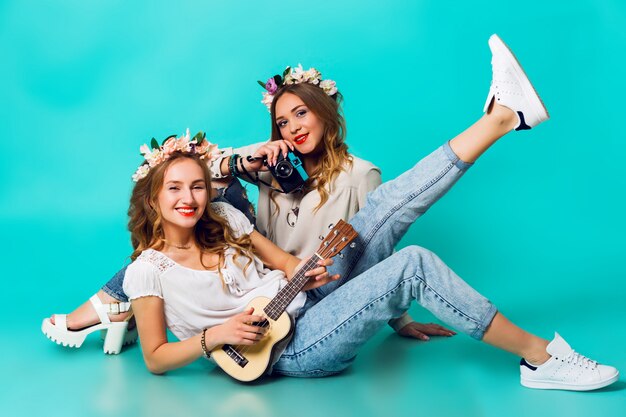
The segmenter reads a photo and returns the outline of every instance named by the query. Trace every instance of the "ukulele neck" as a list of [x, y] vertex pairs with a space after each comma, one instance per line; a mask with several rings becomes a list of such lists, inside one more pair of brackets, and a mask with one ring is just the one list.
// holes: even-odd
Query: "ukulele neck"
[[272, 320], [277, 320], [291, 302], [303, 288], [310, 278], [304, 274], [318, 266], [317, 262], [322, 259], [316, 252], [301, 268], [300, 268], [285, 287], [279, 291], [279, 292], [264, 309], [265, 314]]

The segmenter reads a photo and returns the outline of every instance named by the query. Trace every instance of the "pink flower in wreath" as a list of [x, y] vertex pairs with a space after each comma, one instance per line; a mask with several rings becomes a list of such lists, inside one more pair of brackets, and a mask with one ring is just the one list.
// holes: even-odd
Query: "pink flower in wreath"
[[267, 92], [264, 92], [263, 94], [263, 98], [261, 102], [267, 107], [268, 111], [272, 110], [271, 109], [271, 105], [273, 101], [274, 96], [271, 94]]
[[205, 138], [200, 145], [196, 145], [195, 152], [201, 155], [200, 158], [203, 159], [207, 159], [210, 161], [216, 160], [219, 155], [218, 146], [209, 142]]
[[268, 93], [273, 95], [274, 94], [275, 94], [278, 88], [278, 87], [274, 78], [272, 77], [268, 79], [265, 85], [265, 87]]
[[178, 145], [177, 142], [176, 138], [171, 137], [173, 138], [168, 139], [162, 146], [162, 150], [166, 155], [170, 155], [177, 150]]

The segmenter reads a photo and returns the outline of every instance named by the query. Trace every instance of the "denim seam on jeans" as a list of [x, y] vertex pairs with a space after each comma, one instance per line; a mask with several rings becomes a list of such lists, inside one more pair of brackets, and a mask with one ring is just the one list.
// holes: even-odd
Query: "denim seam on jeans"
[[339, 324], [330, 332], [300, 351], [292, 354], [283, 354], [284, 359], [294, 359], [313, 349], [319, 344], [332, 337], [342, 327], [359, 316], [362, 312], [371, 308], [374, 304], [383, 300], [398, 291], [400, 287], [407, 283], [412, 284], [414, 279], [418, 279], [423, 288], [432, 292], [437, 299], [461, 317], [475, 324], [476, 330], [470, 335], [474, 338], [480, 339], [485, 330], [485, 317], [492, 316], [491, 312], [496, 309], [494, 305], [482, 319], [477, 319], [466, 314], [444, 297], [428, 284], [424, 278], [416, 274], [411, 276], [402, 280], [398, 285], [376, 298], [372, 300], [367, 304], [356, 312], [346, 320]]
[[303, 378], [320, 377], [324, 377], [336, 375], [341, 373], [343, 371], [327, 371], [319, 369], [314, 370], [300, 371], [287, 371], [278, 369], [272, 371], [272, 375], [282, 375], [286, 376]]
[[498, 311], [497, 307], [492, 303], [490, 303], [489, 310], [485, 313], [484, 317], [480, 320], [478, 328], [469, 336], [477, 340], [482, 340], [487, 329], [493, 320], [493, 319]]
[[444, 144], [442, 148], [446, 155], [457, 168], [462, 171], [465, 171], [475, 164], [473, 163], [466, 162], [461, 160], [459, 156], [454, 152], [450, 146], [450, 140]]
[[[115, 275], [114, 277], [101, 288], [105, 293], [117, 300], [121, 302], [128, 302], [129, 300], [127, 296], [123, 292], [121, 289], [117, 291], [109, 285], [109, 282], [111, 282], [114, 278], [115, 280]], [[123, 276], [128, 265], [126, 265], [119, 271], [117, 272], [119, 273], [121, 272]]]
[[[388, 211], [384, 218], [379, 221], [370, 231], [367, 236], [363, 237], [363, 244], [359, 246], [357, 251], [352, 258], [351, 263], [349, 264], [345, 275], [349, 276], [351, 272], [360, 259], [362, 254], [369, 243], [371, 239], [386, 222], [386, 221], [409, 201], [413, 200], [426, 191], [438, 182], [456, 165], [455, 161], [452, 161], [436, 176], [418, 190], [407, 197]], [[447, 156], [450, 157], [449, 153], [445, 152]]]
[[395, 287], [374, 299], [357, 311], [346, 320], [336, 326], [333, 331], [325, 335], [304, 349], [298, 352], [294, 352], [293, 354], [283, 354], [281, 358], [290, 359], [294, 359], [312, 350], [319, 344], [330, 338], [341, 328], [354, 319], [358, 318], [362, 312], [370, 308], [375, 304], [383, 300], [398, 290], [403, 284], [412, 280], [412, 276], [404, 280], [403, 280]]
[[431, 290], [436, 297], [440, 300], [444, 302], [447, 307], [452, 309], [454, 313], [458, 314], [459, 316], [464, 318], [468, 321], [473, 322], [476, 326], [476, 330], [470, 334], [471, 337], [478, 340], [481, 340], [483, 335], [494, 316], [497, 310], [495, 306], [492, 303], [489, 309], [483, 317], [479, 319], [470, 316], [465, 313], [458, 308], [453, 304], [443, 297], [431, 287], [424, 282], [426, 288]]

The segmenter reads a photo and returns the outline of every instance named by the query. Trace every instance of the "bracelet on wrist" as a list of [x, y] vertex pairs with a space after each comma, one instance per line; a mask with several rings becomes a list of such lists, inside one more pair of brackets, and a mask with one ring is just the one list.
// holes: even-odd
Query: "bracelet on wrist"
[[[240, 162], [241, 168], [240, 175], [245, 175], [248, 179], [249, 180], [255, 183], [259, 183], [259, 177], [258, 172], [254, 172], [255, 176], [254, 179], [252, 176], [245, 167], [244, 164], [244, 158], [240, 156]], [[248, 163], [253, 163], [253, 162], [258, 159], [253, 157], [249, 155], [245, 158]]]
[[201, 345], [204, 356], [206, 359], [210, 359], [210, 353], [207, 349], [206, 344], [205, 337], [207, 329], [206, 327], [204, 330], [203, 328], [201, 339]]
[[244, 157], [242, 156], [240, 156], [238, 160], [238, 164], [236, 165], [239, 175], [240, 176], [245, 173], [249, 175], [244, 165]]
[[229, 162], [229, 175], [232, 176], [236, 177], [240, 174], [237, 168], [237, 159], [239, 159], [240, 155], [238, 154], [234, 154], [230, 157]]

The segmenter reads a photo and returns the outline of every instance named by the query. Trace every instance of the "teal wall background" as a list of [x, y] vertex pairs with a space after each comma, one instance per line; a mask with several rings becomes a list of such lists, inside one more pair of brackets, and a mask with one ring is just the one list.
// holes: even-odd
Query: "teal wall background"
[[[37, 357], [54, 347], [39, 334], [40, 319], [56, 312], [66, 312], [84, 300], [122, 266], [130, 252], [125, 213], [132, 184], [129, 178], [141, 161], [138, 148], [153, 136], [160, 138], [186, 129], [207, 131], [210, 139], [222, 146], [238, 146], [267, 138], [271, 127], [256, 79], [264, 80], [289, 65], [316, 66], [326, 78], [334, 79], [344, 95], [350, 150], [382, 167], [384, 179], [391, 179], [480, 117], [491, 76], [487, 37], [496, 32], [513, 48], [552, 114], [552, 119], [531, 132], [510, 134], [485, 155], [448, 196], [411, 229], [403, 244], [418, 244], [434, 250], [460, 274], [499, 305], [504, 313], [547, 338], [554, 329], [625, 370], [624, 350], [626, 223], [624, 212], [626, 181], [622, 164], [626, 148], [623, 120], [626, 4], [618, 0], [547, 1], [323, 1], [303, 2], [234, 0], [229, 2], [21, 1], [0, 1], [0, 136], [3, 142], [0, 151], [0, 253], [3, 258], [5, 291], [0, 340], [7, 354], [1, 361], [5, 376], [31, 369], [29, 358], [9, 358], [22, 352]], [[16, 388], [2, 395], [25, 399], [29, 394]], [[138, 373], [144, 372], [138, 349], [133, 354]], [[403, 404], [393, 394], [388, 404]], [[90, 358], [101, 359], [94, 345]], [[40, 370], [53, 365], [43, 358]], [[416, 309], [415, 317], [429, 319]], [[77, 379], [64, 381], [75, 387]]]

